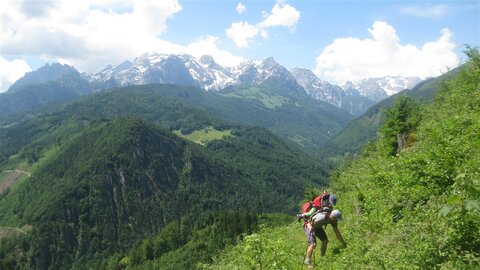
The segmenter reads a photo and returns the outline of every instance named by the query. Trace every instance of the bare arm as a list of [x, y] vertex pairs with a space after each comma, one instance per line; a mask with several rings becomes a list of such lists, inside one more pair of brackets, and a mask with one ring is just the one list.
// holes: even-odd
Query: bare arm
[[347, 245], [342, 236], [342, 235], [339, 230], [337, 226], [332, 226], [334, 231], [337, 238], [341, 243], [344, 246], [342, 247], [346, 247]]

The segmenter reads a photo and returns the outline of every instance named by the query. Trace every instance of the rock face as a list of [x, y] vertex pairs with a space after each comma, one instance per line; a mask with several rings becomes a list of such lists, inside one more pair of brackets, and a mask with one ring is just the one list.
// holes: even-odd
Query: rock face
[[382, 100], [399, 92], [406, 89], [412, 89], [415, 85], [421, 81], [421, 79], [417, 77], [410, 77], [390, 76], [379, 78], [371, 78], [358, 81], [354, 82], [348, 81], [343, 84], [342, 87], [346, 92], [357, 92], [361, 95], [366, 97], [372, 100], [377, 102]]
[[376, 103], [375, 102], [360, 95], [358, 91], [354, 90], [348, 91], [344, 91], [340, 86], [331, 84], [325, 81], [320, 80], [311, 70], [298, 68], [295, 68], [290, 71], [297, 81], [311, 97], [315, 99], [324, 101], [337, 107], [345, 110], [354, 115], [361, 115], [371, 106]]
[[38, 69], [38, 70], [26, 73], [25, 75], [9, 87], [8, 92], [12, 93], [17, 91], [22, 88], [28, 85], [57, 81], [58, 80], [65, 76], [68, 76], [72, 78], [76, 77], [78, 79], [82, 78], [80, 74], [74, 67], [57, 63], [47, 64]]
[[184, 85], [200, 87], [208, 91], [215, 91], [224, 89], [231, 86], [243, 86], [258, 85], [268, 81], [274, 81], [283, 88], [290, 88], [294, 91], [306, 91], [312, 98], [326, 102], [345, 110], [355, 115], [359, 115], [376, 102], [363, 97], [358, 91], [352, 89], [345, 91], [339, 86], [320, 81], [310, 70], [297, 68], [289, 71], [270, 57], [262, 61], [255, 61], [251, 60], [245, 61], [234, 67], [227, 67], [219, 65], [211, 56], [205, 55], [198, 59], [189, 55], [175, 55], [152, 53], [148, 53], [140, 56], [132, 62], [126, 61], [116, 67], [108, 66], [100, 72], [92, 74], [83, 74], [95, 89], [101, 89], [132, 85], [138, 85], [155, 83]]
[[220, 90], [229, 86], [242, 85], [249, 85], [260, 84], [270, 78], [282, 78], [287, 83], [296, 84], [295, 80], [291, 74], [284, 67], [280, 65], [272, 58], [268, 58], [262, 62], [250, 61], [246, 61], [235, 67], [224, 67], [215, 62], [213, 57], [205, 55], [198, 59], [188, 55], [172, 55], [152, 53], [147, 53], [135, 59], [134, 62], [126, 61], [115, 67], [109, 66], [97, 73], [84, 75], [95, 87], [101, 89], [120, 86], [148, 84], [157, 83], [196, 86], [207, 90]]

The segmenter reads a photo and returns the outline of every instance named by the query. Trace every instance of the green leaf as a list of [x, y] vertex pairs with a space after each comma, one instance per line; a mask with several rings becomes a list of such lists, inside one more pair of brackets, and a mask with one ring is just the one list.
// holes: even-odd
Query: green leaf
[[462, 200], [460, 195], [459, 194], [455, 194], [457, 195], [454, 195], [448, 198], [447, 203], [450, 205], [456, 205], [461, 204]]
[[480, 211], [480, 201], [478, 200], [466, 200], [465, 205], [465, 209], [468, 211]]
[[452, 209], [453, 211], [453, 206], [448, 205], [444, 205], [446, 206], [443, 206], [441, 210], [439, 211], [438, 216], [440, 217], [444, 217], [448, 215], [451, 211]]

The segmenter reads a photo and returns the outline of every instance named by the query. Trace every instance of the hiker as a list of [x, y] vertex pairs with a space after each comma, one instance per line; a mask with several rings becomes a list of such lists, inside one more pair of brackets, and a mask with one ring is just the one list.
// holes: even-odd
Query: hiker
[[346, 244], [337, 226], [337, 221], [342, 220], [342, 216], [340, 210], [333, 210], [333, 206], [336, 202], [336, 198], [335, 195], [327, 193], [319, 196], [309, 203], [304, 204], [302, 208], [303, 213], [296, 215], [298, 219], [304, 218], [304, 232], [306, 236], [308, 245], [307, 247], [306, 254], [305, 264], [312, 268], [311, 260], [316, 244], [316, 236], [322, 241], [321, 252], [321, 256], [324, 256], [328, 245], [328, 240], [325, 231], [322, 227], [331, 224], [334, 230], [336, 236], [345, 248]]

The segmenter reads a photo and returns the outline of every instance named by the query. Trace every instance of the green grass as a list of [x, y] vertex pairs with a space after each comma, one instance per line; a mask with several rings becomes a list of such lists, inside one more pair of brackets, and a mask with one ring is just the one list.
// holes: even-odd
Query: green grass
[[[287, 225], [275, 226], [263, 226], [259, 232], [251, 235], [245, 236], [241, 243], [237, 245], [228, 247], [221, 253], [215, 257], [212, 264], [203, 265], [203, 269], [215, 270], [233, 269], [307, 269], [303, 264], [307, 244], [303, 229], [303, 223], [293, 222]], [[320, 257], [320, 240], [317, 238], [317, 246], [314, 252], [315, 263], [318, 269], [328, 269], [324, 267], [329, 265], [328, 260], [336, 256], [341, 256], [342, 252], [347, 252], [347, 249], [341, 249], [340, 245], [333, 232], [331, 226], [328, 226], [326, 230], [329, 240], [326, 257]], [[339, 224], [339, 228], [342, 233], [343, 224]]]
[[289, 136], [288, 139], [298, 144], [299, 145], [304, 145], [310, 141], [306, 138], [298, 134], [293, 135], [295, 136]]
[[233, 136], [231, 133], [232, 130], [230, 129], [222, 131], [217, 130], [213, 127], [210, 126], [203, 129], [197, 130], [187, 135], [182, 134], [180, 130], [175, 130], [174, 133], [175, 134], [190, 141], [203, 145], [208, 142], [210, 141], [223, 139], [225, 137], [229, 137]]
[[266, 108], [273, 109], [280, 107], [289, 100], [289, 99], [283, 96], [276, 95], [272, 94], [267, 94], [262, 92], [255, 87], [251, 87], [251, 88], [245, 90], [240, 94], [235, 92], [231, 92], [227, 94], [225, 94], [225, 96], [232, 97], [244, 98], [246, 99], [257, 100], [263, 103], [263, 104]]

